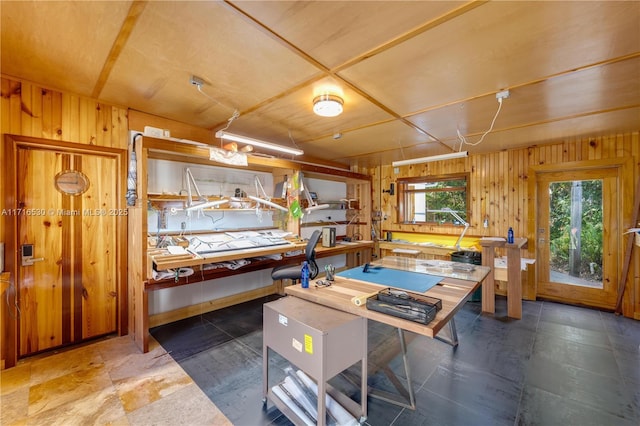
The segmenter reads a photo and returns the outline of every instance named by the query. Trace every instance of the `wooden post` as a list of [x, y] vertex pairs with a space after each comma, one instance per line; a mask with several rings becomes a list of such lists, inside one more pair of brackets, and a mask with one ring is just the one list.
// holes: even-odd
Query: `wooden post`
[[490, 267], [490, 271], [483, 282], [482, 287], [482, 312], [495, 313], [495, 279], [494, 275], [495, 259], [495, 247], [502, 247], [506, 241], [481, 239], [479, 244], [483, 247], [482, 252], [482, 265]]
[[513, 244], [506, 244], [507, 252], [507, 275], [508, 279], [507, 296], [507, 305], [508, 311], [507, 315], [512, 318], [521, 319], [522, 317], [522, 303], [521, 260], [521, 249], [527, 245], [527, 238], [516, 238]]
[[503, 240], [497, 240], [481, 239], [479, 244], [483, 247], [482, 256], [482, 266], [489, 266], [491, 270], [483, 282], [482, 289], [482, 312], [495, 313], [495, 280], [494, 275], [495, 247], [507, 247], [507, 277], [508, 281], [507, 294], [508, 316], [517, 319], [521, 319], [522, 315], [522, 291], [521, 268], [521, 257], [520, 250], [526, 247], [528, 240], [525, 238], [515, 238], [514, 243], [510, 245]]

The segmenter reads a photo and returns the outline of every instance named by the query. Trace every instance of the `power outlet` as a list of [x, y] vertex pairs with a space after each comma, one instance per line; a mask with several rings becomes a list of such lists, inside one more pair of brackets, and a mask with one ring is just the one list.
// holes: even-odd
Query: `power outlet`
[[204, 84], [204, 80], [198, 76], [192, 75], [190, 79], [190, 83], [193, 85], [198, 86], [203, 86]]

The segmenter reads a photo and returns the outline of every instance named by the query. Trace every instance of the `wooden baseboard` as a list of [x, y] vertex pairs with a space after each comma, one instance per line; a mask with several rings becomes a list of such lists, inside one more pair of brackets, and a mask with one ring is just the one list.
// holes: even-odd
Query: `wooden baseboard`
[[275, 283], [272, 285], [225, 297], [211, 300], [197, 304], [162, 313], [149, 316], [149, 326], [150, 328], [166, 324], [208, 312], [213, 311], [241, 303], [270, 295], [276, 293], [277, 289]]

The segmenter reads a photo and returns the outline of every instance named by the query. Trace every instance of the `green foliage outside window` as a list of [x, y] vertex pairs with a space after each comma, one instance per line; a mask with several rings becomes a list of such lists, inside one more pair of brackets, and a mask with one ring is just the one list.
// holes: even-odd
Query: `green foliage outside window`
[[468, 221], [467, 207], [468, 199], [468, 192], [467, 188], [468, 180], [466, 175], [448, 175], [450, 176], [409, 178], [398, 180], [400, 221], [404, 223], [429, 223], [463, 225], [446, 209], [450, 209], [459, 215], [463, 220]]
[[[575, 237], [579, 237], [581, 246], [580, 255], [580, 276], [590, 280], [602, 281], [602, 273], [603, 216], [602, 195], [602, 180], [581, 181], [582, 190], [581, 205], [582, 214], [580, 235]], [[569, 256], [572, 245], [571, 232], [572, 228], [570, 211], [572, 200], [571, 193], [573, 181], [557, 182], [550, 185], [550, 260], [552, 269], [559, 271], [566, 272], [570, 271]]]

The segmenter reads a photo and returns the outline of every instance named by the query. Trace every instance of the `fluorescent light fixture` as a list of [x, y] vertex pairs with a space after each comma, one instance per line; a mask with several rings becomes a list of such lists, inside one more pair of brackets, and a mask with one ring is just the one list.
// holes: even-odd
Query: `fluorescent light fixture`
[[407, 165], [438, 161], [460, 158], [467, 157], [469, 153], [466, 151], [457, 152], [439, 155], [418, 158], [406, 160], [396, 161], [392, 162], [392, 167]]
[[185, 211], [192, 211], [202, 209], [215, 207], [229, 202], [229, 200], [223, 199], [219, 200], [218, 200], [196, 204], [190, 206], [185, 209]]
[[340, 115], [343, 111], [343, 104], [344, 102], [342, 98], [338, 96], [330, 94], [323, 94], [318, 96], [313, 99], [313, 109], [314, 113], [320, 116], [327, 117], [334, 117]]
[[302, 155], [304, 152], [301, 150], [271, 143], [244, 136], [234, 134], [223, 131], [218, 131], [215, 135], [216, 138], [219, 138], [237, 142], [251, 145], [287, 153], [294, 155]]
[[283, 211], [288, 212], [287, 208], [275, 203], [268, 200], [264, 199], [254, 196], [249, 195], [248, 198], [259, 203], [278, 209]]

